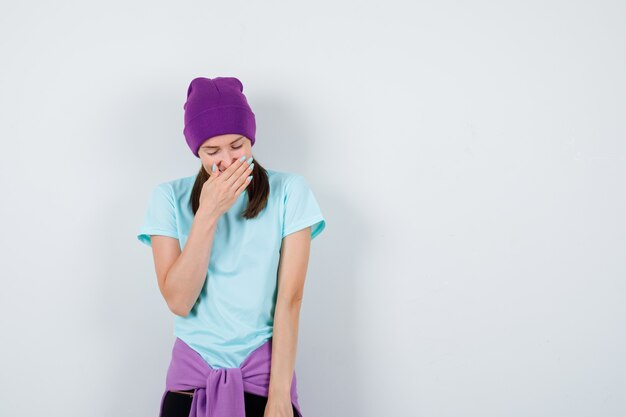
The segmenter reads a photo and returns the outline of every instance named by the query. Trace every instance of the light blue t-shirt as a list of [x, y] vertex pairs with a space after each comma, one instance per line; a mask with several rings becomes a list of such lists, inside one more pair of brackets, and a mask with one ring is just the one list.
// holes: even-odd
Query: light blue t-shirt
[[[289, 234], [310, 226], [312, 239], [321, 233], [326, 224], [313, 192], [302, 175], [266, 169], [270, 188], [267, 206], [253, 219], [245, 219], [241, 215], [248, 202], [247, 190], [243, 191], [230, 209], [219, 218], [214, 237], [207, 275], [198, 300], [187, 317], [174, 316], [174, 335], [181, 339], [200, 354], [210, 366], [215, 368], [238, 367], [249, 354], [268, 340], [273, 335], [273, 318], [277, 292], [277, 276], [282, 238]], [[151, 247], [150, 235], [163, 235], [177, 238], [182, 251], [186, 243], [194, 217], [190, 202], [190, 196], [196, 174], [158, 184], [152, 191], [142, 226], [137, 237], [142, 242]]]

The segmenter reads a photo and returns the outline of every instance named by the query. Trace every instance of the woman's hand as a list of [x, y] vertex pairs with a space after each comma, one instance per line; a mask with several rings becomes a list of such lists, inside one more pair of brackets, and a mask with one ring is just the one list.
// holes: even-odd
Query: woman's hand
[[212, 216], [217, 218], [227, 211], [232, 206], [239, 196], [246, 188], [250, 182], [248, 179], [252, 171], [251, 166], [246, 160], [244, 155], [244, 161], [240, 158], [230, 166], [223, 172], [217, 170], [212, 173], [209, 178], [202, 186], [199, 202], [202, 209], [207, 211]]
[[279, 398], [274, 398], [270, 396], [266, 405], [264, 413], [264, 417], [295, 417], [293, 408], [289, 394], [287, 396]]

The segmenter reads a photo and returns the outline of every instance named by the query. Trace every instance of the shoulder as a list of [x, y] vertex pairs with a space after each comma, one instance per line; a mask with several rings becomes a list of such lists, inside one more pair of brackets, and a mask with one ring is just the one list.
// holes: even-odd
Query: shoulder
[[268, 176], [269, 185], [275, 189], [279, 189], [284, 192], [288, 192], [292, 187], [297, 186], [306, 185], [306, 181], [303, 175], [297, 173], [291, 172], [281, 171], [266, 169]]
[[153, 193], [157, 193], [168, 197], [173, 203], [187, 197], [190, 193], [196, 178], [196, 174], [189, 176], [181, 177], [161, 182], [156, 184], [153, 189]]
[[173, 179], [161, 182], [157, 184], [157, 187], [170, 188], [175, 190], [178, 189], [183, 189], [193, 185], [197, 174], [193, 174], [195, 175], [186, 176]]

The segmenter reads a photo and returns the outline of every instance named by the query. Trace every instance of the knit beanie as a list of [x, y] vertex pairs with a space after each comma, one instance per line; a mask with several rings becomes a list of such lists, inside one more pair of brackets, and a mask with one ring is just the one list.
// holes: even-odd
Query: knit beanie
[[251, 109], [243, 92], [243, 85], [240, 80], [234, 77], [216, 77], [212, 79], [201, 77], [197, 77], [191, 81], [187, 91], [187, 99], [184, 105], [184, 127], [183, 132], [187, 143], [193, 153], [197, 158], [199, 148], [206, 140], [214, 136], [226, 134], [241, 134], [248, 138], [253, 146], [255, 142], [255, 133], [256, 129], [255, 116]]

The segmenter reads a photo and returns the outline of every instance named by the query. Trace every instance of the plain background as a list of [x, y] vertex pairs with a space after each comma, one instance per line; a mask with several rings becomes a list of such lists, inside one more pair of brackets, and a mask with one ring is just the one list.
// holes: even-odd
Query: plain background
[[252, 152], [265, 167], [303, 174], [311, 186], [327, 220], [327, 228], [313, 243], [302, 311], [296, 369], [304, 416], [426, 416], [431, 417], [626, 416], [626, 197], [626, 54], [626, 8], [623, 2], [524, 1], [248, 2], [98, 2], [3, 2], [0, 11], [0, 86], [2, 219], [0, 416], [156, 416], [173, 343], [172, 316], [158, 292], [150, 249], [135, 238], [154, 184], [198, 172], [199, 164], [182, 138], [183, 106], [189, 81], [196, 76], [237, 76], [257, 118], [257, 141]]

